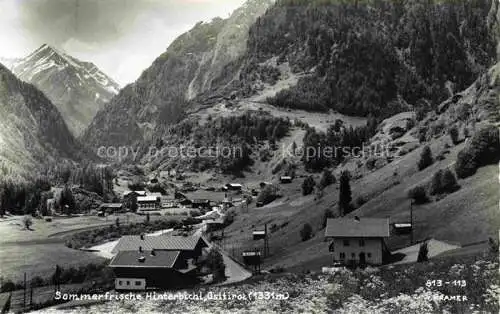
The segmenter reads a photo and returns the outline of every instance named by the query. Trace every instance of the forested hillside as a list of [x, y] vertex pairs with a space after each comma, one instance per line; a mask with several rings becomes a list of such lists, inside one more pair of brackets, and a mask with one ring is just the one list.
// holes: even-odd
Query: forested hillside
[[42, 163], [54, 162], [62, 158], [79, 160], [86, 154], [82, 154], [81, 146], [73, 137], [59, 112], [46, 96], [32, 85], [19, 80], [6, 68], [0, 65], [0, 161], [2, 167], [0, 174], [19, 173], [26, 173], [35, 168]]
[[496, 57], [496, 39], [491, 29], [498, 9], [497, 4], [492, 0], [440, 1], [414, 0], [408, 1], [312, 1], [281, 0], [255, 23], [250, 31], [248, 56], [254, 64], [278, 56], [281, 62], [290, 62], [295, 72], [310, 72], [311, 74], [300, 79], [296, 87], [281, 92], [268, 101], [273, 105], [312, 110], [333, 110], [352, 115], [364, 115], [387, 116], [403, 110], [421, 107], [431, 109], [455, 92], [465, 89], [484, 71], [493, 64]]

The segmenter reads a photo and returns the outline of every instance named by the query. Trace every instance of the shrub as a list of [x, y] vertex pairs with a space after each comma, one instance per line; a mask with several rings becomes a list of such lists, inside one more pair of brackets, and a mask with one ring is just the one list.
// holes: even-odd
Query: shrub
[[477, 164], [474, 158], [475, 157], [472, 151], [468, 149], [463, 149], [458, 153], [457, 158], [455, 165], [455, 170], [459, 178], [465, 178], [472, 175], [476, 172], [477, 166]]
[[0, 288], [0, 292], [7, 292], [14, 291], [16, 289], [16, 285], [12, 281], [8, 280], [4, 282]]
[[449, 137], [450, 135], [451, 140], [454, 145], [458, 144], [459, 142], [458, 137], [459, 139], [459, 132], [456, 126], [452, 126], [448, 131]]
[[368, 201], [362, 196], [358, 196], [356, 199], [356, 204], [359, 208], [360, 207], [366, 203]]
[[433, 164], [434, 161], [432, 156], [432, 152], [429, 146], [425, 146], [422, 151], [420, 159], [418, 163], [418, 169], [421, 170], [422, 170]]
[[257, 198], [257, 202], [262, 202], [264, 205], [269, 203], [273, 201], [280, 196], [278, 188], [274, 185], [266, 185], [262, 191], [260, 193]]
[[335, 183], [336, 180], [334, 176], [330, 170], [326, 169], [325, 169], [320, 180], [320, 187], [323, 188], [324, 188], [334, 183]]
[[449, 168], [445, 170], [440, 170], [435, 173], [431, 181], [430, 190], [430, 194], [433, 195], [445, 193], [452, 193], [459, 189], [460, 187], [458, 184], [454, 174]]
[[308, 176], [303, 182], [302, 187], [302, 193], [304, 196], [312, 193], [316, 184], [312, 176]]
[[460, 187], [457, 182], [457, 180], [455, 176], [451, 170], [450, 169], [446, 169], [443, 173], [441, 179], [441, 191], [445, 193], [452, 193], [458, 190]]
[[430, 189], [430, 191], [429, 191], [431, 195], [434, 195], [442, 193], [442, 182], [443, 170], [440, 169], [434, 174], [431, 180]]
[[311, 225], [307, 223], [305, 223], [300, 231], [300, 236], [302, 241], [306, 241], [310, 239], [312, 237], [312, 233], [313, 231]]
[[413, 188], [408, 191], [408, 197], [412, 199], [413, 199], [416, 204], [423, 204], [428, 202], [429, 201], [425, 187], [420, 185]]
[[345, 170], [346, 171], [342, 171], [339, 181], [339, 208], [342, 216], [350, 212], [351, 208], [352, 194], [350, 186], [350, 174], [349, 172]]
[[222, 281], [226, 278], [225, 273], [225, 267], [226, 267], [222, 256], [221, 253], [214, 248], [211, 248], [206, 258], [205, 265], [209, 268], [212, 273], [214, 282], [218, 282]]
[[425, 243], [422, 243], [419, 249], [417, 260], [417, 262], [424, 262], [428, 261], [428, 246], [427, 242], [423, 242]]
[[33, 224], [33, 222], [31, 218], [32, 217], [26, 216], [24, 217], [23, 217], [22, 221], [25, 228], [29, 230]]
[[498, 162], [500, 158], [500, 138], [498, 129], [494, 126], [487, 126], [476, 133], [472, 138], [469, 145], [461, 151], [459, 152], [455, 166], [455, 170], [459, 178], [464, 178], [472, 175], [476, 172], [477, 168], [489, 164]]

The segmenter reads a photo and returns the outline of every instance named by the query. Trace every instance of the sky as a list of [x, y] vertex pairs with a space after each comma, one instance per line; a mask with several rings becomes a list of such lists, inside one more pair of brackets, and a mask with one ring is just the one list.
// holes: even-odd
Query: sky
[[13, 58], [25, 57], [33, 50], [46, 43], [84, 61], [92, 62], [123, 86], [136, 80], [139, 76], [168, 46], [176, 37], [193, 27], [198, 21], [209, 21], [215, 17], [228, 17], [231, 12], [245, 2], [245, 0], [0, 0], [0, 57]]

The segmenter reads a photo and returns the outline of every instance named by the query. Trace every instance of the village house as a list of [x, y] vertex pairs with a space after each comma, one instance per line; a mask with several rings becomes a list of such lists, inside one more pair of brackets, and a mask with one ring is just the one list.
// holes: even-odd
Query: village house
[[124, 208], [124, 207], [122, 203], [104, 203], [99, 206], [99, 211], [106, 213], [113, 213], [122, 212]]
[[346, 265], [380, 265], [384, 263], [384, 258], [388, 252], [385, 240], [390, 234], [389, 223], [389, 219], [385, 218], [361, 218], [355, 217], [354, 219], [350, 218], [344, 218], [328, 219], [324, 237], [330, 241], [329, 250], [333, 255], [333, 262], [339, 262]]
[[281, 176], [280, 178], [280, 182], [283, 184], [287, 184], [292, 182], [293, 178], [290, 176]]
[[164, 208], [173, 208], [178, 206], [178, 200], [174, 198], [170, 197], [163, 197], [161, 201], [161, 207]]
[[145, 191], [125, 191], [123, 194], [123, 198], [125, 199], [129, 197], [147, 196], [147, 192]]
[[140, 212], [148, 211], [152, 211], [160, 209], [161, 201], [161, 199], [157, 196], [151, 196], [147, 195], [149, 196], [141, 196], [137, 197], [137, 211]]
[[236, 183], [229, 183], [228, 184], [227, 183], [225, 187], [227, 190], [234, 191], [241, 191], [242, 189], [242, 184]]
[[210, 209], [210, 200], [206, 199], [194, 199], [193, 201], [192, 199], [191, 206], [192, 208], [203, 209]]
[[115, 275], [115, 290], [144, 290], [154, 288], [169, 288], [187, 286], [197, 283], [199, 271], [196, 262], [208, 246], [207, 242], [201, 236], [189, 236], [191, 237], [166, 235], [156, 236], [123, 236], [112, 251], [115, 255], [108, 266], [112, 268]]

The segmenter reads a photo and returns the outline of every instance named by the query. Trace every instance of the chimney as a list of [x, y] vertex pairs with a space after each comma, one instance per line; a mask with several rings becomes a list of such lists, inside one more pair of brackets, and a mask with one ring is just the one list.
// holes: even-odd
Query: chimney
[[145, 238], [144, 234], [141, 234], [140, 237], [141, 240], [145, 240]]
[[152, 249], [151, 252], [151, 256], [156, 256], [156, 254], [155, 249]]
[[139, 246], [139, 252], [143, 253], [141, 252], [143, 252], [142, 246]]
[[360, 219], [358, 216], [356, 216], [354, 217], [355, 221], [358, 221], [359, 223]]

